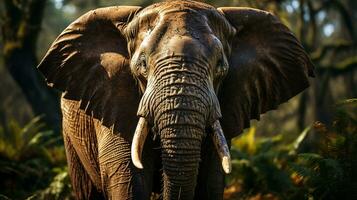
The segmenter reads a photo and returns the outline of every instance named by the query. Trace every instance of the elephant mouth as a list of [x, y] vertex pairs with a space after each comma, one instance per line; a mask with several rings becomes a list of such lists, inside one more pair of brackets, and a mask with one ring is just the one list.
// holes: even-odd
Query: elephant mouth
[[[131, 158], [134, 165], [139, 169], [143, 169], [143, 165], [141, 161], [144, 144], [147, 136], [149, 132], [149, 128], [148, 121], [144, 117], [140, 117], [135, 131], [131, 148]], [[231, 159], [228, 146], [221, 126], [219, 120], [215, 120], [211, 126], [213, 131], [212, 138], [218, 154], [221, 160], [222, 167], [225, 173], [228, 174], [231, 172], [232, 167], [231, 163]]]

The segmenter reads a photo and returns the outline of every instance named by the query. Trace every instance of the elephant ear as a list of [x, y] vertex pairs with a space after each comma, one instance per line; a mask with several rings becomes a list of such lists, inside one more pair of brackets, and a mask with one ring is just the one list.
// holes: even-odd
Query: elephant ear
[[127, 49], [127, 43], [122, 31], [140, 9], [139, 7], [123, 6], [96, 9], [85, 14], [68, 26], [56, 39], [43, 59], [37, 67], [44, 75], [49, 86], [56, 88], [64, 92], [63, 98], [79, 101], [81, 110], [82, 108], [87, 114], [101, 120], [102, 124], [130, 138], [137, 122], [136, 111], [140, 98], [136, 84], [131, 74], [129, 64], [129, 57]]
[[250, 8], [224, 7], [218, 9], [236, 30], [236, 33], [231, 44], [231, 54], [229, 60], [229, 70], [227, 75], [222, 84], [219, 95], [222, 113], [222, 126], [227, 138], [232, 138], [238, 135], [245, 128], [249, 127], [251, 119], [259, 119], [261, 114], [273, 109], [276, 109], [278, 105], [285, 102], [302, 91], [309, 86], [308, 76], [314, 76], [314, 67], [302, 46], [288, 28], [284, 25], [274, 16], [268, 12]]

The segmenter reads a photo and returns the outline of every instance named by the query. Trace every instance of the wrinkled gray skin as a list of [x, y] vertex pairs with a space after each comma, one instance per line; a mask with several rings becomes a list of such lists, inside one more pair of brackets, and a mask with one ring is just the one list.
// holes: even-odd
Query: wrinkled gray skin
[[[307, 76], [313, 76], [313, 66], [300, 44], [284, 25], [267, 12], [246, 8], [223, 8], [217, 9], [205, 4], [192, 1], [174, 1], [155, 4], [144, 9], [137, 7], [114, 7], [99, 9], [89, 12], [70, 25], [56, 40], [38, 67], [50, 85], [62, 91], [63, 133], [71, 179], [77, 199], [148, 199], [152, 191], [161, 192], [163, 199], [223, 199], [224, 175], [217, 145], [212, 139], [214, 121], [220, 120], [229, 145], [230, 140], [248, 126], [250, 119], [259, 119], [260, 114], [275, 108], [308, 86]], [[139, 117], [147, 124], [148, 134], [146, 141], [139, 141], [139, 145], [145, 143], [141, 160], [144, 169], [138, 169], [131, 159], [131, 144]]]
[[[206, 135], [205, 128], [209, 126], [220, 117], [219, 103], [215, 94], [213, 81], [219, 79], [228, 69], [228, 64], [225, 58], [223, 45], [209, 27], [207, 20], [199, 13], [178, 10], [176, 6], [170, 6], [162, 7], [159, 18], [153, 29], [144, 27], [139, 32], [149, 33], [135, 49], [131, 65], [133, 71], [145, 77], [148, 83], [140, 104], [138, 114], [152, 121], [155, 132], [159, 137], [161, 142], [164, 189], [164, 198], [173, 199], [180, 197], [184, 199], [193, 199], [194, 191], [199, 164], [202, 140]], [[227, 35], [231, 34], [230, 30], [226, 30]], [[146, 66], [142, 66], [142, 62], [146, 62]]]

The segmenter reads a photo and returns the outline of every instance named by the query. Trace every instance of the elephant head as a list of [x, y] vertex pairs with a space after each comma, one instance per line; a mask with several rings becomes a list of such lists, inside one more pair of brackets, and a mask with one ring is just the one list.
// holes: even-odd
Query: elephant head
[[225, 173], [230, 173], [230, 158], [226, 140], [237, 136], [244, 128], [248, 127], [250, 119], [259, 119], [259, 115], [273, 109], [309, 86], [308, 76], [313, 76], [313, 65], [295, 36], [275, 17], [270, 13], [255, 9], [231, 7], [217, 9], [206, 4], [189, 0], [158, 3], [145, 8], [121, 6], [97, 9], [82, 16], [66, 28], [55, 41], [38, 67], [50, 85], [65, 92], [64, 98], [80, 101], [82, 109], [118, 134], [132, 141], [132, 159], [135, 166], [142, 169], [141, 154], [146, 136], [151, 133], [161, 141], [164, 187], [164, 199], [182, 198], [189, 199], [193, 197], [200, 157], [202, 139], [208, 135], [214, 138], [214, 142], [222, 161], [222, 166]]

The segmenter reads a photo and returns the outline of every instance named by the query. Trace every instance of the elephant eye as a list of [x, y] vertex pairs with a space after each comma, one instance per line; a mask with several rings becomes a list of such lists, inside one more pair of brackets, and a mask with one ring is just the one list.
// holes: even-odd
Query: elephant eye
[[137, 67], [141, 74], [143, 74], [145, 77], [147, 72], [147, 67], [146, 56], [143, 54], [141, 54], [139, 58], [137, 63]]
[[216, 76], [221, 77], [225, 76], [228, 70], [228, 65], [227, 61], [223, 55], [222, 58], [218, 60], [215, 72], [216, 72]]

